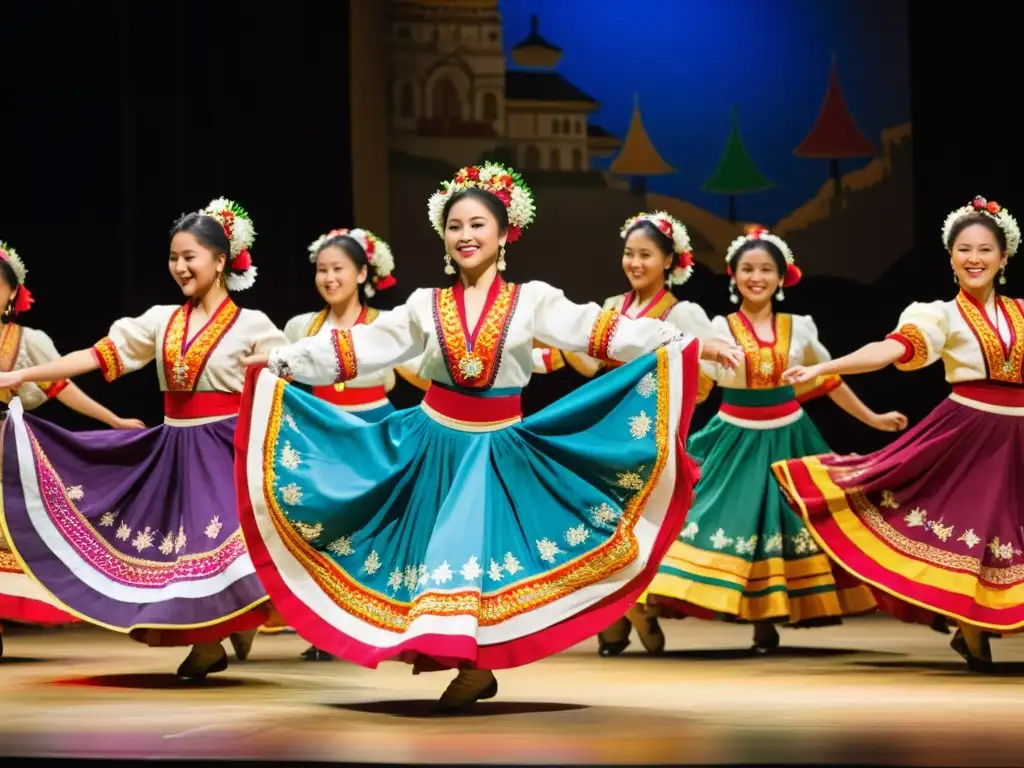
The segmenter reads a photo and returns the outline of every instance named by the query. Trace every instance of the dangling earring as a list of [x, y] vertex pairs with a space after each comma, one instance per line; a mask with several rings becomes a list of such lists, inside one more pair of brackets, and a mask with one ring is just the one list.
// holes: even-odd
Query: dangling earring
[[736, 286], [735, 279], [731, 277], [729, 285], [730, 301], [734, 304], [740, 304], [740, 299], [736, 292]]
[[501, 272], [505, 271], [506, 267], [505, 254], [505, 244], [503, 243], [499, 245], [499, 253], [496, 266], [498, 271]]
[[445, 274], [450, 275], [455, 275], [456, 271], [452, 263], [450, 255], [446, 251], [445, 256], [445, 266], [444, 270]]
[[13, 315], [13, 303], [9, 303], [3, 314], [4, 320], [6, 322], [10, 320]]
[[1005, 265], [1000, 269], [999, 285], [1005, 285], [1007, 281], [1005, 275], [1006, 266]]
[[957, 276], [954, 271], [953, 277], [955, 286], [956, 285], [959, 285], [959, 281]]
[[781, 283], [776, 294], [776, 301], [783, 301], [785, 298], [785, 294]]

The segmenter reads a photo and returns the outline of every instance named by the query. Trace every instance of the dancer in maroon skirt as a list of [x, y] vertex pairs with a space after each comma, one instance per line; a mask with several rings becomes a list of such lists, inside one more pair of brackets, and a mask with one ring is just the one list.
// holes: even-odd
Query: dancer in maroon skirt
[[894, 364], [901, 370], [916, 370], [941, 360], [953, 393], [915, 428], [884, 449], [867, 456], [822, 456], [779, 462], [772, 468], [791, 502], [825, 550], [845, 569], [877, 589], [881, 607], [900, 617], [926, 621], [935, 613], [955, 620], [959, 627], [951, 644], [975, 672], [992, 669], [988, 633], [1006, 633], [1024, 628], [1024, 498], [1016, 496], [1024, 469], [1024, 314], [1021, 301], [997, 295], [995, 283], [1003, 284], [1005, 267], [1020, 245], [1020, 230], [1014, 218], [996, 202], [979, 197], [947, 216], [942, 237], [960, 293], [952, 300], [913, 304], [903, 313], [896, 332], [847, 356], [820, 365], [792, 368], [785, 376], [794, 385], [825, 375], [866, 373]]

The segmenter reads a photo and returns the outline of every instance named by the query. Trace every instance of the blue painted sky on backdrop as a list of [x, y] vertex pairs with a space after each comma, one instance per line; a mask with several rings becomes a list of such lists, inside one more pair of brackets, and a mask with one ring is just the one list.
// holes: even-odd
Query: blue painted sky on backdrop
[[[729, 131], [731, 106], [738, 106], [741, 134], [752, 159], [777, 188], [738, 198], [739, 218], [773, 223], [812, 197], [828, 176], [828, 161], [795, 158], [793, 151], [812, 126], [825, 95], [832, 52], [838, 57], [840, 83], [850, 111], [864, 133], [880, 148], [880, 131], [910, 121], [906, 0], [499, 0], [506, 53], [528, 34], [530, 13], [539, 14], [541, 35], [564, 50], [557, 72], [602, 103], [590, 120], [625, 138], [635, 93], [639, 95], [644, 124], [655, 146], [677, 174], [651, 179], [650, 190], [677, 196], [725, 216], [727, 200], [700, 190], [719, 162]], [[843, 161], [844, 173], [866, 161]]]

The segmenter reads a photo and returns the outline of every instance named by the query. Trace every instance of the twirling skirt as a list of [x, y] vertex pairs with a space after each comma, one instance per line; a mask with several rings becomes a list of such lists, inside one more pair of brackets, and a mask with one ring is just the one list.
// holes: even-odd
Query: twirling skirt
[[71, 432], [24, 413], [20, 400], [14, 400], [3, 428], [3, 530], [19, 564], [64, 610], [88, 621], [154, 645], [182, 645], [223, 638], [233, 631], [255, 628], [268, 619], [267, 598], [252, 565], [238, 524], [233, 479], [233, 436], [237, 418], [230, 417], [189, 426], [161, 425], [150, 429]]
[[1024, 496], [1020, 495], [1024, 473], [1024, 389], [978, 384], [960, 386], [924, 420], [884, 449], [866, 456], [843, 457], [826, 455], [780, 462], [773, 467], [778, 480], [822, 547], [847, 571], [887, 594], [879, 607], [907, 620], [928, 621], [930, 611], [1002, 632], [1024, 627]]
[[447, 668], [466, 663], [493, 669], [524, 665], [587, 639], [623, 614], [642, 592], [685, 519], [696, 471], [683, 448], [697, 388], [698, 344], [690, 341], [659, 350], [592, 382], [531, 417], [521, 421], [518, 391], [457, 392], [434, 384], [420, 407], [398, 411], [374, 425], [346, 414], [265, 372], [250, 371], [235, 444], [242, 525], [253, 561], [277, 609], [291, 626], [318, 648], [371, 668], [387, 658], [413, 661], [421, 655]]
[[731, 617], [746, 621], [770, 620], [806, 624], [834, 623], [838, 617], [875, 610], [875, 603], [868, 588], [832, 567], [800, 519], [788, 506], [769, 469], [775, 461], [829, 450], [825, 441], [796, 400], [791, 386], [768, 390], [724, 390], [722, 408], [703, 430], [692, 437], [687, 447], [702, 469], [694, 503], [678, 540], [673, 543], [643, 599], [672, 611], [703, 618]]

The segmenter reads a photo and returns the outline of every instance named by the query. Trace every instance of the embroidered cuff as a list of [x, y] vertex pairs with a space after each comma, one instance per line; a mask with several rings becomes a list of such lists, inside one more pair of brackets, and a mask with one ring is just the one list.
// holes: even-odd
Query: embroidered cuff
[[602, 310], [595, 321], [590, 333], [589, 339], [588, 356], [607, 362], [612, 360], [609, 354], [609, 349], [620, 320], [620, 314], [612, 310]]
[[336, 371], [335, 383], [349, 381], [357, 377], [358, 369], [356, 358], [354, 351], [352, 335], [349, 330], [337, 330], [333, 330], [333, 342], [335, 355]]
[[109, 337], [105, 337], [92, 346], [92, 352], [98, 363], [102, 374], [107, 382], [111, 382], [124, 374], [124, 366], [119, 353], [115, 344]]
[[69, 380], [65, 379], [60, 381], [51, 383], [47, 382], [38, 383], [38, 387], [42, 390], [47, 399], [52, 399], [57, 397], [69, 384]]
[[811, 381], [794, 387], [797, 401], [803, 403], [813, 400], [826, 395], [839, 388], [843, 383], [842, 377], [835, 375], [825, 375], [817, 378]]
[[903, 356], [895, 363], [897, 369], [905, 371], [915, 370], [924, 367], [928, 361], [928, 346], [926, 338], [916, 325], [907, 324], [900, 327], [895, 333], [889, 334], [886, 338], [900, 342], [904, 347], [905, 351]]

